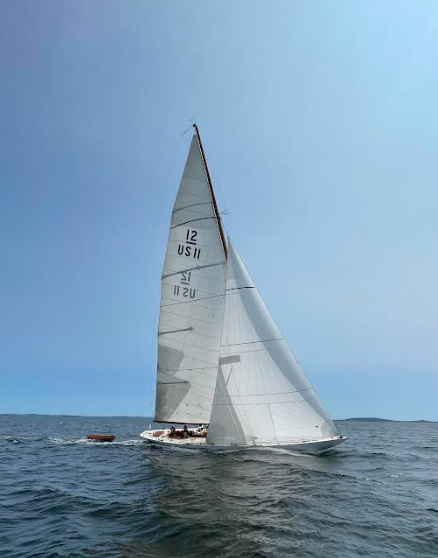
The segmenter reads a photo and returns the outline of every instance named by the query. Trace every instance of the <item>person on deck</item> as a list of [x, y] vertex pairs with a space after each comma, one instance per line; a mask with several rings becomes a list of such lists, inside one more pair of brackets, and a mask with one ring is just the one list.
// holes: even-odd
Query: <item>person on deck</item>
[[172, 437], [172, 439], [175, 435], [175, 426], [172, 424], [170, 428], [170, 437]]
[[185, 424], [183, 428], [184, 433], [184, 437], [189, 437], [189, 432], [187, 424]]

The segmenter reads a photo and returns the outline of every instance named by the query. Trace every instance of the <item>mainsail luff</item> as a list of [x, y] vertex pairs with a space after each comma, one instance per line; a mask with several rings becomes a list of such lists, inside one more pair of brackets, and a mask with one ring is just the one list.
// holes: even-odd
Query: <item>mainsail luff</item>
[[204, 165], [206, 176], [210, 190], [212, 198], [213, 206], [218, 223], [221, 240], [225, 256], [225, 259], [227, 259], [227, 246], [224, 232], [220, 215], [218, 208], [216, 199], [211, 178], [202, 142], [198, 127], [196, 123], [192, 125], [195, 131], [201, 155]]
[[228, 270], [225, 313], [217, 382], [207, 443], [220, 446], [239, 445], [272, 445], [316, 441], [338, 436], [337, 429], [320, 402], [316, 394], [292, 353], [266, 307], [235, 249], [228, 240]]
[[226, 254], [217, 206], [197, 127], [195, 128], [187, 160], [173, 210], [165, 262], [163, 270], [158, 340], [157, 390], [155, 420], [159, 422], [190, 423], [209, 423], [216, 381], [223, 321], [226, 272], [225, 268]]

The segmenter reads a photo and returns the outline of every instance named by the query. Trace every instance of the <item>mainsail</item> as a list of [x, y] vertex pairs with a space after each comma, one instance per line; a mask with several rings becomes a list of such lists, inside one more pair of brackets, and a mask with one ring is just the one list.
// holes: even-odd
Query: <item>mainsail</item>
[[226, 250], [213, 191], [197, 128], [195, 128], [185, 168], [173, 209], [166, 255], [162, 278], [160, 314], [158, 333], [157, 387], [155, 421], [160, 422], [191, 423], [209, 423], [216, 382], [225, 302], [226, 262]]
[[225, 313], [217, 382], [207, 440], [207, 444], [224, 446], [233, 445], [272, 445], [325, 439], [338, 435], [336, 427], [322, 406], [316, 394], [293, 355], [265, 305], [234, 247], [229, 240], [228, 245], [228, 269]]

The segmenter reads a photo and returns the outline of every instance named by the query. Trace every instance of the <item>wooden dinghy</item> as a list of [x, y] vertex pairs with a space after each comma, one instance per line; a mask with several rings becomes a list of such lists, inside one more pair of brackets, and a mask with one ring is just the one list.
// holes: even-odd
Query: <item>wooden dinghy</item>
[[93, 434], [87, 434], [87, 439], [95, 441], [108, 442], [113, 442], [116, 436], [114, 435]]

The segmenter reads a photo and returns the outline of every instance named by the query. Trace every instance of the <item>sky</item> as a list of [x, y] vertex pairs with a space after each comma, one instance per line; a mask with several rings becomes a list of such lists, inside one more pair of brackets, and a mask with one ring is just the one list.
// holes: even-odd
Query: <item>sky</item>
[[436, 397], [438, 390], [438, 6], [435, 0], [366, 0], [187, 1], [113, 0], [4, 0], [0, 6], [0, 413], [27, 413], [149, 416], [153, 415], [159, 290], [170, 216], [191, 135], [180, 137], [194, 118], [199, 126], [225, 226], [274, 318], [330, 414], [337, 419], [356, 416], [438, 420]]

